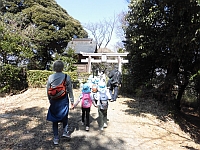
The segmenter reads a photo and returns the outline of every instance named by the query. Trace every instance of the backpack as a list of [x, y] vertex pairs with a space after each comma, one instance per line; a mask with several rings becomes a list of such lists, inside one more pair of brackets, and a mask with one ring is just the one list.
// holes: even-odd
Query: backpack
[[90, 108], [92, 104], [92, 99], [91, 101], [90, 93], [83, 93], [82, 102], [82, 107], [85, 108]]
[[47, 93], [49, 98], [51, 99], [49, 100], [56, 100], [61, 99], [65, 97], [67, 92], [66, 89], [66, 80], [67, 76], [65, 73], [65, 77], [62, 83], [59, 85], [53, 88], [53, 86], [52, 88], [50, 83], [50, 88], [49, 88]]
[[118, 71], [116, 71], [113, 76], [111, 80], [111, 84], [117, 84], [121, 81], [119, 81], [120, 76], [120, 72]]
[[100, 93], [100, 102], [103, 109], [107, 109], [108, 107], [108, 95], [107, 97], [106, 93]]

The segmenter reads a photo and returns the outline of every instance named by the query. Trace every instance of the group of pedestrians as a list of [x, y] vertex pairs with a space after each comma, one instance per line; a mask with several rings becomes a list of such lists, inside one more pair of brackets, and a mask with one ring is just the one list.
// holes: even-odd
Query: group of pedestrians
[[[92, 84], [88, 83], [86, 83], [83, 85], [82, 92], [79, 97], [79, 99], [75, 103], [73, 108], [74, 108], [79, 104], [77, 103], [81, 102], [82, 116], [82, 125], [85, 125], [86, 127], [86, 131], [89, 131], [89, 127], [90, 109], [93, 102], [94, 107], [96, 107], [98, 108], [99, 120], [99, 129], [102, 130], [103, 130], [103, 128], [107, 127], [107, 114], [108, 104], [108, 100], [111, 100], [111, 98], [110, 94], [107, 89], [105, 82], [101, 82], [100, 80], [100, 82]], [[86, 118], [86, 122], [85, 120]]]
[[[66, 76], [63, 72], [64, 64], [62, 61], [58, 60], [53, 63], [53, 70], [56, 72], [48, 77], [47, 86], [47, 94], [51, 87], [57, 87], [61, 88], [60, 84], [61, 85], [64, 81], [67, 92], [64, 97], [57, 99], [52, 99], [48, 94], [48, 97], [50, 104], [47, 115], [47, 120], [52, 122], [53, 135], [54, 135], [53, 141], [56, 146], [59, 142], [58, 125], [59, 122], [62, 122], [63, 128], [63, 132], [62, 136], [67, 138], [71, 138], [71, 135], [68, 129], [68, 123], [69, 103], [71, 103], [71, 108], [72, 110], [77, 107], [81, 101], [82, 119], [81, 125], [85, 125], [85, 130], [89, 132], [90, 122], [89, 120], [90, 116], [90, 109], [92, 104], [98, 109], [99, 121], [99, 127], [100, 131], [107, 127], [107, 117], [108, 101], [110, 100], [111, 102], [116, 101], [118, 94], [118, 88], [121, 83], [121, 73], [117, 69], [117, 67], [112, 71], [108, 74], [109, 79], [107, 84], [105, 78], [101, 78], [99, 79], [94, 77], [89, 79], [82, 87], [82, 91], [77, 101], [74, 103], [74, 98], [72, 86], [71, 79], [69, 75]], [[59, 95], [63, 90], [58, 91], [54, 95]], [[100, 75], [102, 77], [104, 73]]]

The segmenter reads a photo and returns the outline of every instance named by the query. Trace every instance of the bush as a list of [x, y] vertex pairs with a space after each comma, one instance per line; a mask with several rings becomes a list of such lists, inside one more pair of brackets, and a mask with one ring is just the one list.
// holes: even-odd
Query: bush
[[[30, 70], [27, 72], [28, 86], [31, 87], [35, 88], [38, 87], [46, 87], [46, 85], [49, 75], [53, 74], [54, 73], [53, 71], [41, 70]], [[71, 78], [72, 82], [77, 82], [78, 80], [78, 76], [77, 72], [62, 72], [68, 74]]]
[[0, 93], [14, 93], [14, 95], [18, 91], [22, 90], [28, 87], [28, 85], [26, 81], [26, 71], [24, 69], [26, 68], [22, 68], [15, 66], [14, 66], [10, 64], [6, 64], [2, 66], [1, 65], [0, 72], [0, 80], [1, 78], [0, 87]]

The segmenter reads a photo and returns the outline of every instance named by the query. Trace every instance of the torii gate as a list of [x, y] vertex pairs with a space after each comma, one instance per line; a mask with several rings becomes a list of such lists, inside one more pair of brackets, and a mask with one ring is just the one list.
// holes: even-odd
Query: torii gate
[[[118, 68], [120, 69], [118, 69], [121, 73], [121, 69], [122, 63], [128, 63], [128, 60], [122, 60], [124, 59], [120, 57], [125, 56], [129, 55], [127, 54], [129, 53], [88, 53], [80, 52], [80, 54], [84, 55], [82, 56], [87, 56], [89, 57], [85, 59], [81, 59], [81, 62], [88, 62], [88, 73], [91, 73], [91, 64], [92, 62], [95, 63], [107, 62], [108, 63], [118, 63]], [[117, 57], [117, 59], [113, 60], [111, 60], [107, 59], [107, 56]], [[101, 56], [101, 59], [95, 59], [90, 57], [93, 56]]]

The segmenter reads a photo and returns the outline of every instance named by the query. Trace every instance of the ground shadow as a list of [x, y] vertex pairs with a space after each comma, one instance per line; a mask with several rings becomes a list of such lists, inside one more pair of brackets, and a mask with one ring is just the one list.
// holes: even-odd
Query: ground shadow
[[[128, 95], [130, 96], [124, 96], [124, 98], [128, 97], [128, 100], [124, 100], [122, 103], [127, 105], [128, 107], [129, 108], [125, 110], [125, 113], [127, 113], [130, 115], [140, 116], [144, 116], [147, 113], [154, 115], [158, 119], [163, 120], [161, 121], [166, 121], [170, 119], [173, 119], [180, 127], [185, 133], [189, 133], [192, 139], [198, 144], [200, 144], [200, 118], [191, 113], [190, 113], [186, 110], [178, 111], [174, 111], [176, 110], [171, 111], [168, 104], [167, 103], [163, 103], [159, 101], [152, 99], [135, 98], [135, 97]], [[195, 148], [194, 148], [190, 148], [188, 149], [195, 150]]]
[[[21, 150], [34, 149], [43, 149], [48, 150], [52, 149], [69, 150], [76, 150], [74, 149], [81, 150], [85, 149], [92, 150], [105, 150], [116, 149], [120, 148], [122, 150], [126, 150], [123, 147], [124, 141], [119, 138], [113, 140], [103, 132], [100, 132], [96, 129], [99, 127], [92, 127], [94, 131], [94, 135], [92, 138], [87, 135], [85, 131], [80, 130], [80, 127], [78, 122], [77, 117], [69, 117], [69, 123], [70, 131], [73, 132], [79, 131], [85, 133], [81, 136], [74, 136], [71, 140], [67, 140], [62, 137], [58, 146], [53, 145], [52, 138], [53, 134], [52, 133], [52, 126], [51, 122], [46, 121], [46, 115], [47, 111], [46, 108], [36, 107], [24, 109], [15, 109], [11, 111], [7, 111], [3, 114], [0, 115], [1, 120], [0, 133], [0, 150], [17, 149]], [[107, 139], [108, 142], [102, 144], [102, 138]], [[96, 121], [96, 118], [91, 117], [91, 121]], [[59, 130], [61, 131], [62, 126], [63, 125], [59, 124]], [[76, 113], [72, 115], [80, 116], [81, 115]]]
[[182, 110], [175, 113], [174, 118], [174, 119], [176, 122], [185, 133], [189, 133], [192, 138], [196, 143], [200, 144], [200, 120], [199, 116], [195, 115], [194, 113], [190, 113], [190, 112], [186, 110], [188, 109], [182, 109]]

